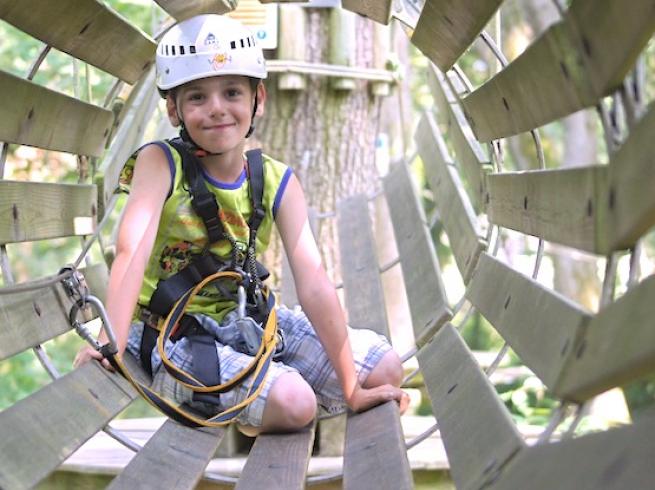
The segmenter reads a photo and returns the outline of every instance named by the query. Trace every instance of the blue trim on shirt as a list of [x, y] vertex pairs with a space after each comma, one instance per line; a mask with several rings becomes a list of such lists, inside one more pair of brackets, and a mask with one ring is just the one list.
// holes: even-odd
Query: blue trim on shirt
[[244, 182], [246, 178], [246, 172], [245, 167], [235, 182], [231, 183], [227, 183], [217, 180], [207, 173], [204, 167], [200, 166], [203, 175], [206, 181], [215, 187], [220, 189], [231, 190], [235, 190], [240, 188]]
[[174, 187], [176, 171], [174, 159], [170, 148], [165, 142], [161, 141], [152, 141], [154, 142], [149, 142], [140, 147], [134, 154], [138, 154], [141, 150], [147, 146], [151, 145], [155, 145], [164, 151], [166, 156], [171, 174], [171, 183], [166, 199], [167, 199], [172, 195]]
[[292, 167], [287, 167], [281, 181], [275, 197], [272, 209], [273, 218], [275, 219], [276, 214], [281, 200], [285, 190], [288, 182], [290, 178], [293, 173]]

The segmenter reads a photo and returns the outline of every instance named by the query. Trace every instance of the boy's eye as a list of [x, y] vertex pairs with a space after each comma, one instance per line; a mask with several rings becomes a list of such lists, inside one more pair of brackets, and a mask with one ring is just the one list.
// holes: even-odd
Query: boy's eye
[[191, 101], [193, 101], [202, 100], [203, 96], [203, 94], [199, 92], [192, 92], [187, 95], [187, 99]]
[[239, 89], [238, 89], [232, 88], [234, 89], [228, 89], [227, 92], [227, 96], [230, 97], [235, 97], [239, 95], [241, 93]]

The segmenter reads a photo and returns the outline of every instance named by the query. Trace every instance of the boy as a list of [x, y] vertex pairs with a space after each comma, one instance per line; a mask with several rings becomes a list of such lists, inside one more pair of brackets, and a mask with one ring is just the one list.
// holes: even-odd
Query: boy
[[[157, 142], [141, 147], [136, 158], [127, 163], [122, 175], [122, 185], [129, 188], [130, 194], [119, 229], [116, 257], [112, 266], [107, 297], [107, 310], [117, 338], [119, 356], [127, 349], [153, 372], [153, 388], [179, 403], [186, 403], [208, 415], [236, 405], [248, 395], [249, 380], [221, 395], [213, 405], [194, 399], [189, 389], [175, 382], [162, 366], [157, 350], [143, 341], [159, 319], [150, 311], [152, 296], [160, 284], [207, 251], [226, 263], [236, 257], [243, 264], [249, 236], [248, 222], [253, 212], [248, 163], [244, 158], [245, 139], [252, 133], [255, 116], [262, 116], [267, 96], [262, 80], [267, 77], [264, 58], [251, 33], [236, 20], [216, 15], [201, 15], [174, 25], [162, 38], [157, 49], [158, 88], [166, 100], [168, 116], [174, 126], [180, 126], [183, 146], [198, 157], [203, 183], [216, 198], [225, 238], [209, 244], [207, 226], [193, 209], [180, 151], [167, 142]], [[407, 408], [408, 396], [398, 388], [403, 373], [400, 361], [385, 339], [370, 331], [348, 329], [336, 293], [325, 272], [307, 220], [306, 204], [299, 182], [287, 166], [264, 155], [263, 218], [256, 235], [257, 256], [267, 247], [273, 223], [277, 226], [288, 257], [304, 314], [281, 307], [277, 310], [278, 326], [284, 340], [270, 367], [260, 395], [239, 414], [237, 421], [247, 433], [297, 430], [309, 424], [316, 414], [317, 404], [332, 414], [346, 405], [357, 412], [391, 399], [399, 401], [402, 412]], [[210, 368], [223, 384], [245, 368], [253, 360], [238, 326], [244, 321], [231, 294], [226, 288], [208, 286], [192, 300], [186, 312], [198, 330], [212, 335], [218, 363]], [[193, 349], [187, 335], [166, 344], [167, 357], [179, 368], [193, 368]], [[103, 356], [89, 347], [83, 347], [75, 358], [75, 366]]]

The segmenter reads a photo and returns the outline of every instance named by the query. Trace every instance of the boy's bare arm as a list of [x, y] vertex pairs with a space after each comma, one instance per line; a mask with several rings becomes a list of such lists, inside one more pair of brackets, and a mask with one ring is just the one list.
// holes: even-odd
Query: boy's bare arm
[[305, 200], [300, 184], [293, 175], [288, 184], [276, 218], [277, 224], [293, 274], [300, 303], [315, 329], [338, 376], [347, 402], [351, 409], [359, 411], [392, 399], [400, 401], [404, 393], [400, 389], [391, 385], [384, 385], [369, 389], [362, 388], [358, 382], [351, 347], [349, 341], [344, 314], [334, 288], [323, 267], [319, 252], [309, 226]]
[[[146, 265], [154, 243], [162, 210], [171, 182], [169, 167], [163, 151], [154, 144], [143, 149], [138, 156], [132, 181], [130, 193], [119, 228], [116, 246], [116, 256], [113, 263], [109, 279], [106, 304], [108, 315], [115, 333], [120, 356], [125, 351], [129, 329], [143, 279]], [[77, 354], [73, 365], [78, 366], [94, 358], [101, 359], [101, 355], [89, 346], [85, 346]], [[102, 331], [99, 337], [100, 344], [104, 344], [108, 339]], [[103, 366], [109, 368], [108, 362], [104, 359]]]

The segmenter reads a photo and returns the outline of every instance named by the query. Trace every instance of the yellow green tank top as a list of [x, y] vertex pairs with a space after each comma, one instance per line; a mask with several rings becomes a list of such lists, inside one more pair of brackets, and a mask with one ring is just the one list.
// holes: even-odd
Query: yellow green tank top
[[[187, 188], [183, 174], [181, 157], [177, 151], [166, 142], [158, 141], [148, 144], [156, 144], [163, 150], [167, 157], [172, 177], [172, 185], [163, 208], [153, 249], [147, 264], [139, 297], [139, 305], [146, 308], [159, 281], [167, 278], [185, 267], [194, 256], [203, 252], [208, 240], [204, 223], [191, 207], [191, 196]], [[249, 237], [248, 222], [253, 210], [249, 195], [249, 186], [245, 168], [234, 183], [219, 182], [202, 170], [206, 185], [216, 198], [220, 209], [219, 213], [224, 229], [236, 240], [241, 261], [247, 248]], [[257, 232], [256, 253], [258, 258], [268, 246], [275, 216], [288, 181], [292, 172], [290, 167], [263, 154], [264, 181], [263, 206], [266, 214]], [[219, 321], [236, 306], [233, 301], [222, 296], [216, 287], [207, 286], [192, 300], [187, 309], [187, 313], [205, 313]], [[122, 170], [119, 181], [119, 191], [129, 192], [137, 151], [126, 163]], [[230, 260], [231, 244], [226, 240], [219, 240], [209, 249], [213, 254], [226, 261]]]

